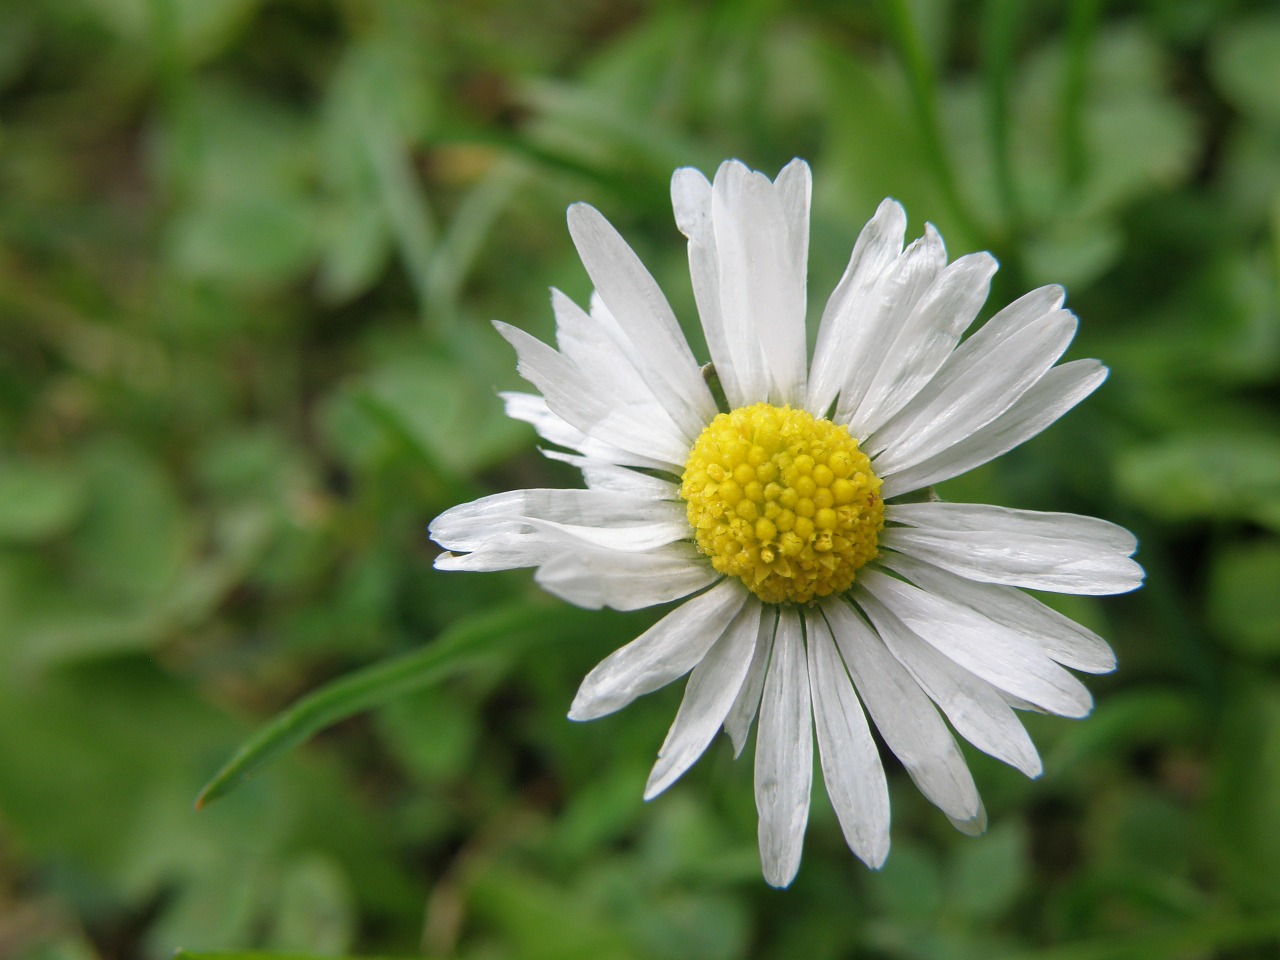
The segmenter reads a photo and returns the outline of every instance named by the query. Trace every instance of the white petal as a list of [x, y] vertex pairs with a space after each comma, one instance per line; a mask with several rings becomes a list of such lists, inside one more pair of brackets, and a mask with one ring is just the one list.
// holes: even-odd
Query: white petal
[[836, 410], [836, 421], [849, 425], [854, 436], [861, 440], [870, 433], [855, 417], [879, 371], [888, 363], [895, 339], [928, 289], [932, 286], [946, 262], [945, 246], [933, 226], [926, 223], [925, 236], [910, 244], [890, 267], [884, 271], [870, 293], [867, 314], [860, 320], [859, 339], [851, 349], [853, 353], [847, 377], [841, 388]]
[[526, 489], [496, 494], [450, 508], [435, 518], [429, 526], [430, 536], [448, 550], [463, 551], [474, 550], [510, 534], [531, 532], [531, 519], [584, 528], [623, 529], [628, 526], [679, 523], [683, 518], [682, 504], [609, 491], [562, 489]]
[[873, 869], [882, 866], [889, 849], [890, 808], [886, 779], [877, 748], [870, 734], [866, 718], [824, 618], [818, 615], [805, 617], [808, 630], [808, 660], [815, 726], [825, 787], [850, 849]]
[[724, 727], [733, 744], [735, 758], [740, 756], [757, 713], [772, 653], [777, 617], [773, 609], [763, 612], [756, 644], [748, 671], [737, 697], [725, 720]]
[[765, 881], [774, 887], [785, 887], [792, 881], [799, 867], [811, 793], [813, 740], [808, 673], [800, 617], [794, 608], [785, 607], [780, 610], [773, 655], [762, 698], [755, 761], [755, 787], [760, 853]]
[[990, 349], [966, 349], [980, 334], [965, 342], [937, 374], [900, 413], [869, 439], [865, 449], [872, 455], [878, 473], [887, 474], [913, 466], [984, 427], [1006, 411], [1041, 378], [1068, 346], [1078, 323], [1069, 311], [1056, 311], [1015, 331], [997, 343], [983, 339]]
[[1017, 588], [981, 583], [957, 576], [928, 563], [906, 555], [885, 550], [880, 559], [881, 563], [926, 590], [969, 607], [1000, 624], [1022, 633], [1035, 643], [1052, 659], [1070, 668], [1091, 673], [1107, 673], [1116, 667], [1115, 655], [1106, 641], [1091, 631]]
[[714, 583], [720, 576], [691, 543], [675, 542], [644, 553], [624, 553], [602, 550], [565, 550], [543, 562], [535, 574], [535, 581], [549, 592], [578, 606], [590, 609], [608, 607], [618, 610], [634, 610], [674, 601]]
[[915, 634], [869, 593], [861, 593], [858, 598], [859, 603], [892, 653], [907, 669], [926, 693], [943, 711], [959, 734], [983, 751], [1035, 778], [1042, 772], [1042, 765], [1034, 744], [1011, 708], [994, 687], [958, 665]]
[[895, 418], [895, 423], [909, 418], [923, 407], [936, 402], [938, 395], [956, 384], [983, 378], [983, 365], [995, 363], [992, 359], [1006, 349], [1011, 338], [1033, 324], [1044, 322], [1046, 317], [1060, 310], [1066, 295], [1061, 287], [1050, 285], [1033, 290], [1006, 306], [952, 352], [932, 379]]
[[652, 799], [673, 783], [701, 756], [724, 721], [742, 685], [753, 657], [762, 611], [762, 604], [748, 602], [691, 674], [680, 708], [661, 748], [645, 789], [644, 799]]
[[808, 165], [803, 159], [795, 158], [780, 171], [773, 184], [783, 210], [787, 226], [792, 262], [803, 286], [807, 277], [807, 272], [812, 186], [812, 175]]
[[836, 601], [823, 605], [835, 639], [865, 708], [888, 746], [899, 759], [922, 793], [955, 823], [972, 823], [980, 817], [982, 806], [973, 778], [955, 741], [932, 703], [904, 667], [891, 655], [878, 635], [844, 602]]
[[599, 294], [631, 344], [635, 365], [657, 397], [672, 400], [667, 406], [686, 433], [696, 437], [718, 411], [677, 320], [660, 288], [629, 246], [601, 214], [593, 208], [581, 203], [570, 206], [567, 217], [570, 233], [584, 265]]
[[678, 398], [657, 396], [635, 365], [626, 337], [615, 319], [598, 297], [594, 297], [590, 316], [559, 290], [552, 289], [552, 302], [557, 321], [557, 341], [561, 351], [586, 379], [588, 388], [596, 396], [607, 399], [610, 407], [627, 409], [637, 415], [661, 424], [663, 431], [680, 437], [685, 447], [690, 447], [698, 434], [686, 432], [677, 421], [680, 410]]
[[678, 228], [688, 239], [688, 255], [692, 287], [707, 345], [719, 380], [731, 407], [736, 408], [751, 401], [750, 384], [742, 381], [735, 362], [720, 303], [720, 271], [712, 220], [712, 184], [694, 168], [680, 168], [674, 172], [672, 182], [672, 202]]
[[508, 417], [530, 423], [542, 438], [557, 445], [578, 450], [595, 460], [613, 464], [651, 469], [672, 470], [672, 465], [665, 461], [639, 455], [604, 442], [589, 437], [580, 430], [566, 422], [548, 408], [545, 399], [538, 395], [512, 391], [500, 393]]
[[886, 527], [881, 536], [882, 545], [922, 559], [969, 579], [1049, 591], [1095, 595], [1127, 592], [1139, 586], [1144, 575], [1140, 566], [1128, 557], [1137, 549], [1134, 536], [1117, 525], [1095, 518], [1063, 513], [1043, 513], [985, 505], [936, 502], [892, 505], [886, 511], [886, 519], [911, 527]]
[[877, 368], [851, 421], [862, 437], [873, 433], [904, 406], [938, 370], [955, 347], [964, 331], [971, 325], [987, 296], [998, 263], [989, 254], [981, 253], [962, 257], [943, 269], [898, 330], [882, 362]]
[[962, 474], [1003, 454], [1038, 434], [1093, 392], [1106, 379], [1107, 369], [1096, 360], [1082, 359], [1053, 367], [1009, 409], [990, 423], [951, 446], [908, 468], [883, 474], [882, 497], [890, 499]]
[[648, 405], [616, 404], [603, 393], [593, 378], [562, 354], [523, 331], [504, 323], [495, 322], [494, 327], [517, 350], [519, 374], [539, 388], [551, 411], [587, 435], [675, 467], [682, 467], [690, 446], [681, 431], [667, 418], [654, 418]]
[[808, 398], [805, 407], [814, 416], [825, 417], [848, 379], [858, 344], [866, 337], [864, 319], [872, 311], [871, 292], [883, 273], [892, 265], [902, 252], [907, 218], [900, 204], [886, 198], [860, 233], [843, 276], [827, 303], [821, 320], [810, 372]]
[[855, 588], [855, 598], [870, 594], [911, 631], [956, 663], [995, 686], [1055, 714], [1072, 717], [1084, 717], [1092, 708], [1092, 697], [1078, 679], [1048, 657], [1032, 641], [968, 608], [936, 596], [924, 590], [876, 571], [860, 571]]
[[750, 596], [739, 580], [730, 578], [677, 608], [635, 640], [616, 651], [594, 668], [583, 681], [568, 714], [571, 720], [589, 720], [611, 713], [627, 705], [637, 697], [660, 688], [690, 671], [705, 655]]
[[542, 449], [542, 454], [548, 458], [572, 465], [581, 471], [588, 488], [640, 496], [649, 499], [679, 501], [679, 486], [674, 482], [609, 461], [554, 450]]
[[751, 171], [737, 161], [727, 161], [718, 169], [712, 189], [712, 223], [719, 268], [720, 308], [734, 364], [745, 375], [740, 378], [742, 388], [750, 391], [749, 399], [799, 405], [804, 396], [806, 375], [805, 302], [805, 264], [795, 263], [787, 216], [773, 183], [766, 176]]

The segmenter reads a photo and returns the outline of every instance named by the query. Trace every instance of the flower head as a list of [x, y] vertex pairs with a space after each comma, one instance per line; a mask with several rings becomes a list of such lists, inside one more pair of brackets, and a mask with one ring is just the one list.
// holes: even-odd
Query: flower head
[[569, 230], [596, 289], [589, 313], [554, 291], [558, 350], [505, 323], [496, 326], [518, 352], [520, 372], [541, 394], [505, 394], [508, 414], [531, 423], [585, 478], [584, 490], [533, 489], [499, 494], [447, 510], [431, 524], [442, 570], [490, 570], [532, 566], [542, 587], [579, 606], [633, 609], [689, 598], [589, 673], [572, 704], [570, 718], [592, 720], [689, 673], [684, 698], [648, 781], [646, 799], [666, 789], [699, 757], [722, 726], [739, 754], [756, 719], [755, 782], [762, 866], [767, 882], [785, 887], [798, 869], [809, 804], [815, 736], [825, 786], [851, 850], [875, 868], [890, 847], [886, 777], [867, 717], [927, 798], [967, 833], [986, 828], [982, 802], [951, 731], [1032, 777], [1042, 766], [1014, 708], [1080, 718], [1092, 707], [1089, 693], [1067, 668], [1098, 674], [1115, 666], [1105, 641], [1018, 589], [1097, 595], [1129, 591], [1142, 582], [1132, 534], [1098, 518], [935, 501], [927, 488], [997, 457], [1043, 430], [1102, 383], [1107, 371], [1096, 359], [1056, 364], [1077, 328], [1059, 287], [1042, 287], [1018, 299], [962, 341], [986, 298], [996, 262], [985, 252], [948, 262], [941, 236], [928, 224], [923, 237], [904, 246], [906, 219], [900, 204], [886, 199], [858, 237], [848, 267], [823, 311], [811, 362], [805, 331], [810, 170], [796, 159], [772, 181], [733, 160], [721, 165], [712, 183], [693, 169], [676, 170], [671, 187], [677, 225], [686, 237], [694, 292], [712, 363], [702, 370], [660, 288], [622, 238], [594, 208], [570, 207]]

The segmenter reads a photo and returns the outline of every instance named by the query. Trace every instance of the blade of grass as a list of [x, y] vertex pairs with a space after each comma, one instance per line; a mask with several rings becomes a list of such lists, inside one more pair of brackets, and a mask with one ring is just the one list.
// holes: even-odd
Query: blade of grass
[[[221, 952], [190, 951], [178, 948], [172, 960], [336, 960], [330, 955], [316, 955], [292, 953], [281, 953], [262, 951]], [[398, 960], [384, 956], [362, 956], [356, 957], [335, 958], [337, 960]], [[428, 960], [422, 956], [403, 957], [401, 960]]]
[[1067, 47], [1060, 116], [1060, 138], [1063, 155], [1063, 169], [1065, 185], [1068, 189], [1076, 187], [1082, 182], [1087, 171], [1083, 125], [1083, 109], [1088, 77], [1088, 70], [1093, 40], [1098, 24], [1101, 0], [1078, 0], [1068, 5], [1069, 13]]
[[424, 322], [433, 321], [440, 327], [452, 326], [454, 317], [437, 314], [432, 318], [433, 310], [431, 267], [437, 239], [437, 230], [429, 203], [412, 163], [408, 146], [389, 124], [369, 114], [365, 119], [365, 140], [376, 178], [377, 188], [402, 261], [412, 283]]
[[[537, 641], [580, 631], [590, 620], [574, 608], [522, 603], [472, 616], [453, 625], [425, 648], [357, 670], [301, 698], [252, 735], [198, 794], [195, 804], [197, 810], [230, 792], [270, 762], [334, 723], [492, 660], [496, 656], [508, 655]], [[601, 625], [595, 619], [592, 632]]]
[[459, 296], [466, 278], [492, 228], [529, 176], [520, 163], [506, 156], [498, 161], [462, 199], [445, 233], [441, 239], [431, 264], [426, 283], [435, 309], [457, 317]]
[[1021, 205], [1011, 159], [1009, 89], [1019, 23], [1022, 11], [1021, 0], [988, 0], [984, 8], [985, 67], [984, 76], [987, 99], [987, 117], [992, 146], [997, 184], [1010, 232], [1016, 232], [1022, 220]]
[[937, 80], [929, 63], [922, 39], [906, 0], [881, 0], [888, 35], [896, 48], [906, 73], [913, 104], [929, 158], [949, 204], [967, 232], [974, 238], [983, 238], [984, 234], [963, 200], [943, 141], [938, 110], [939, 93]]

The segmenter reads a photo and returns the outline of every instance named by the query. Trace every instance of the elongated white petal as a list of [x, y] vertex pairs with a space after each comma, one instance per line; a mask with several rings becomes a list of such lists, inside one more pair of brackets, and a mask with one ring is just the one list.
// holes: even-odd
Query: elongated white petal
[[532, 532], [531, 520], [550, 521], [557, 524], [604, 530], [651, 524], [678, 524], [683, 518], [682, 504], [612, 491], [553, 489], [518, 490], [496, 494], [450, 508], [435, 518], [428, 527], [431, 537], [445, 549], [460, 551], [474, 550], [506, 535]]
[[841, 386], [836, 409], [836, 421], [849, 425], [851, 433], [860, 440], [869, 434], [855, 417], [879, 371], [888, 363], [894, 340], [925, 294], [934, 283], [946, 262], [945, 245], [932, 225], [926, 224], [925, 235], [908, 246], [889, 268], [884, 271], [870, 294], [867, 314], [862, 320], [846, 380]]
[[542, 438], [556, 445], [577, 450], [594, 460], [617, 465], [670, 471], [674, 467], [666, 461], [640, 455], [589, 437], [580, 430], [566, 422], [548, 408], [545, 399], [538, 395], [512, 391], [498, 394], [504, 403], [505, 412], [510, 418], [530, 423]]
[[759, 823], [758, 832], [763, 874], [770, 886], [785, 887], [792, 881], [799, 867], [811, 793], [813, 740], [809, 681], [800, 615], [794, 608], [784, 607], [780, 611], [772, 659], [762, 696], [755, 762], [755, 794]]
[[759, 630], [762, 604], [747, 602], [691, 674], [680, 708], [664, 742], [645, 788], [644, 799], [649, 800], [662, 792], [684, 773], [703, 753], [724, 721], [742, 685], [752, 660]]
[[886, 547], [906, 553], [973, 580], [1051, 591], [1095, 595], [1127, 592], [1139, 586], [1143, 577], [1142, 568], [1129, 557], [1136, 549], [1136, 539], [1125, 529], [1100, 519], [1064, 513], [1043, 513], [985, 505], [935, 502], [895, 505], [886, 510], [886, 519], [909, 527], [886, 527], [880, 541]]
[[[1033, 290], [1001, 310], [948, 356], [935, 375], [885, 427], [877, 431], [876, 441], [882, 443], [894, 436], [893, 431], [921, 421], [923, 409], [937, 406], [939, 396], [946, 391], [955, 392], [958, 384], [962, 387], [980, 379], [997, 357], [1008, 359], [1009, 341], [1032, 325], [1045, 323], [1048, 316], [1059, 311], [1065, 299], [1065, 292], [1059, 287], [1050, 285]], [[879, 468], [882, 476], [891, 472], [881, 464]], [[950, 437], [951, 443], [962, 439], [959, 435]], [[877, 451], [882, 447], [868, 447]]]
[[1020, 632], [1037, 645], [1052, 659], [1070, 668], [1091, 673], [1107, 673], [1116, 667], [1115, 655], [1106, 641], [1093, 632], [1016, 588], [976, 582], [956, 575], [916, 558], [890, 551], [883, 551], [880, 561], [883, 565], [907, 578], [918, 586], [942, 597], [960, 603], [1013, 630]]
[[1042, 772], [1041, 761], [1032, 741], [1013, 711], [995, 688], [963, 668], [917, 636], [871, 594], [862, 592], [857, 600], [892, 653], [907, 669], [921, 687], [942, 710], [960, 735], [983, 751], [1035, 778]]
[[677, 600], [714, 583], [721, 577], [691, 543], [677, 542], [642, 553], [621, 553], [603, 550], [565, 550], [540, 564], [535, 575], [536, 582], [549, 592], [580, 607], [591, 609], [606, 607], [618, 610], [636, 610]]
[[595, 396], [606, 399], [610, 408], [619, 408], [660, 425], [663, 431], [679, 437], [686, 447], [691, 445], [698, 433], [687, 432], [678, 420], [683, 412], [673, 398], [656, 395], [637, 368], [624, 333], [598, 296], [594, 297], [591, 315], [585, 312], [560, 291], [552, 289], [552, 302], [557, 321], [557, 342], [563, 355], [569, 359], [584, 378], [588, 390]]
[[1031, 640], [967, 608], [875, 570], [859, 573], [854, 595], [860, 600], [867, 593], [885, 607], [912, 632], [962, 667], [995, 686], [1055, 714], [1072, 717], [1085, 716], [1092, 708], [1092, 699], [1088, 691], [1077, 678], [1047, 656]]
[[1094, 391], [1107, 377], [1107, 369], [1096, 360], [1082, 359], [1053, 367], [1004, 413], [988, 424], [952, 445], [910, 467], [883, 473], [882, 497], [889, 499], [958, 476], [1007, 452], [1040, 433]]
[[660, 288], [629, 246], [601, 214], [587, 204], [572, 204], [567, 215], [570, 233], [584, 265], [599, 294], [631, 344], [636, 367], [658, 398], [670, 398], [667, 407], [687, 434], [696, 437], [716, 413], [715, 404], [677, 320]]
[[887, 745], [899, 759], [922, 793], [956, 824], [972, 824], [981, 820], [982, 806], [977, 789], [957, 744], [928, 697], [906, 670], [890, 653], [880, 638], [845, 602], [833, 601], [823, 607], [832, 628], [833, 635], [865, 707]]
[[901, 412], [870, 438], [866, 449], [872, 455], [878, 472], [886, 474], [913, 466], [986, 426], [1007, 410], [1039, 380], [1065, 350], [1078, 326], [1073, 313], [1059, 310], [1016, 331], [989, 353], [955, 351], [950, 360]]
[[997, 263], [988, 253], [964, 256], [942, 270], [897, 331], [882, 363], [877, 367], [859, 405], [850, 420], [859, 436], [872, 434], [908, 402], [938, 370], [955, 347], [964, 331], [971, 325], [987, 296]]
[[799, 274], [800, 284], [805, 284], [807, 273], [812, 185], [812, 175], [808, 164], [803, 159], [795, 158], [780, 171], [774, 182], [774, 187], [783, 211], [787, 227], [792, 266]]
[[675, 482], [605, 460], [548, 449], [541, 449], [542, 454], [548, 458], [569, 464], [580, 470], [589, 489], [622, 493], [656, 500], [679, 501], [679, 486]]
[[731, 407], [738, 407], [750, 402], [750, 384], [742, 381], [734, 359], [720, 301], [720, 271], [712, 220], [712, 185], [702, 173], [692, 168], [679, 168], [673, 174], [671, 192], [676, 222], [679, 229], [688, 239], [688, 255], [692, 287], [707, 345], [722, 388]]
[[806, 617], [808, 662], [815, 727], [825, 787], [850, 849], [869, 866], [876, 868], [882, 865], [889, 850], [890, 809], [886, 777], [864, 713], [824, 617], [820, 615]]
[[772, 653], [777, 621], [776, 611], [771, 608], [763, 612], [759, 627], [759, 632], [749, 668], [740, 690], [725, 720], [724, 727], [733, 744], [735, 759], [741, 754], [758, 710]]
[[809, 379], [808, 397], [805, 407], [814, 416], [825, 417], [846, 383], [859, 346], [868, 336], [866, 318], [872, 310], [872, 291], [883, 273], [902, 254], [906, 224], [906, 214], [896, 201], [885, 199], [860, 233], [843, 276], [824, 309], [815, 346]]
[[690, 447], [683, 435], [669, 419], [650, 417], [651, 410], [645, 406], [615, 405], [592, 379], [565, 356], [523, 331], [496, 321], [495, 328], [517, 350], [519, 374], [538, 388], [546, 400], [549, 409], [587, 435], [675, 467], [682, 465]]
[[742, 385], [754, 399], [797, 405], [803, 400], [806, 379], [805, 300], [805, 265], [795, 263], [786, 213], [772, 181], [735, 161], [728, 161], [719, 168], [712, 187], [712, 223], [719, 269], [720, 308], [735, 366], [743, 370]]
[[748, 599], [748, 593], [739, 580], [727, 579], [705, 593], [685, 602], [635, 640], [611, 654], [589, 673], [580, 687], [569, 712], [570, 720], [587, 720], [606, 715], [624, 707], [637, 697], [656, 690], [693, 669]]
[[617, 557], [640, 556], [669, 546], [684, 534], [678, 526], [647, 525], [599, 531], [588, 527], [577, 527], [530, 519], [522, 529], [505, 532], [488, 540], [464, 554], [442, 554], [435, 559], [436, 569], [461, 571], [486, 572], [549, 564], [566, 556], [580, 555], [585, 560], [599, 556]]

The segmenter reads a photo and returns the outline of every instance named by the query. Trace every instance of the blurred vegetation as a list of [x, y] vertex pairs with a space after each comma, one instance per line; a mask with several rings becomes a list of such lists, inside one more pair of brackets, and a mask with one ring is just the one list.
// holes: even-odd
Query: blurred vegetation
[[[1276, 958], [1280, 946], [1280, 10], [1261, 0], [767, 2], [292, 0], [39, 0], [0, 4], [0, 956], [22, 960], [165, 958], [176, 948], [475, 958], [1047, 958]], [[720, 741], [677, 787], [645, 806], [641, 786], [680, 694], [668, 689], [605, 721], [576, 726], [563, 718], [582, 673], [657, 615], [577, 614], [540, 595], [527, 574], [437, 575], [424, 523], [447, 505], [497, 489], [576, 482], [536, 454], [531, 430], [504, 419], [494, 391], [520, 385], [492, 317], [551, 334], [547, 287], [589, 293], [561, 219], [571, 200], [595, 202], [635, 245], [697, 337], [683, 249], [666, 197], [671, 170], [736, 157], [771, 173], [797, 154], [815, 168], [811, 305], [820, 310], [860, 226], [886, 194], [940, 227], [954, 254], [991, 248], [1002, 261], [991, 309], [1039, 283], [1063, 281], [1084, 324], [1070, 355], [1102, 357], [1113, 369], [1105, 389], [1042, 438], [944, 489], [944, 496], [1098, 514], [1137, 530], [1149, 585], [1131, 597], [1061, 603], [1114, 642], [1121, 669], [1091, 683], [1100, 703], [1087, 722], [1028, 717], [1048, 770], [1036, 783], [973, 754], [993, 826], [980, 841], [956, 835], [892, 764], [893, 851], [882, 873], [867, 872], [848, 852], [818, 790], [799, 881], [780, 894], [759, 880], [750, 769]], [[431, 645], [498, 632], [480, 657], [325, 733], [200, 814], [191, 807], [199, 788], [255, 727], [324, 682]]]

